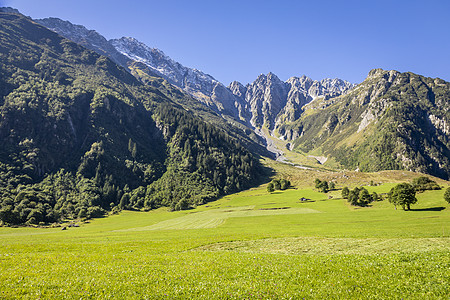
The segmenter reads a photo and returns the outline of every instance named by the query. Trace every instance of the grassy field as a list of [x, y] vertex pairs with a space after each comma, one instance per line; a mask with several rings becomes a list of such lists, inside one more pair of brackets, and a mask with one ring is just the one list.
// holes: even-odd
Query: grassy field
[[[179, 212], [169, 212], [163, 208], [148, 213], [126, 211], [63, 231], [59, 228], [0, 228], [0, 299], [7, 299], [187, 299], [334, 299], [448, 299], [450, 294], [450, 207], [443, 199], [444, 190], [426, 192], [418, 195], [418, 202], [411, 211], [396, 210], [387, 201], [375, 202], [371, 207], [359, 208], [352, 207], [339, 197], [340, 191], [321, 194], [307, 186], [307, 177], [311, 183], [315, 177], [331, 178], [343, 173], [308, 173], [312, 171], [288, 169], [282, 166], [278, 174], [288, 174], [298, 183], [297, 188], [269, 194], [264, 186], [225, 197], [192, 210]], [[338, 185], [356, 186], [370, 180], [377, 180], [382, 185], [366, 187], [371, 191], [386, 192], [397, 182], [417, 175], [403, 172], [389, 172], [372, 174], [348, 174], [338, 180]], [[301, 196], [312, 200], [306, 202], [298, 201]]]

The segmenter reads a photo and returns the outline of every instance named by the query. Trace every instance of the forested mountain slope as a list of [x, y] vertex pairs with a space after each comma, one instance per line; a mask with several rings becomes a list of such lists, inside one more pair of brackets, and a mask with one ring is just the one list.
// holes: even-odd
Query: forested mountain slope
[[263, 147], [264, 141], [258, 136], [242, 121], [245, 120], [245, 104], [238, 103], [231, 91], [211, 76], [195, 69], [188, 68], [173, 60], [158, 49], [149, 47], [133, 38], [122, 38], [109, 41], [94, 30], [90, 30], [81, 25], [77, 25], [57, 18], [47, 18], [34, 20], [40, 24], [68, 39], [109, 58], [116, 63], [122, 66], [142, 82], [156, 88], [177, 103], [208, 121], [220, 127], [239, 139], [243, 145], [252, 151], [265, 155], [271, 155]]
[[285, 138], [294, 140], [296, 149], [306, 152], [315, 151], [334, 158], [344, 167], [364, 171], [374, 171], [392, 169], [403, 169], [427, 173], [446, 179], [450, 178], [450, 83], [440, 79], [427, 78], [416, 74], [376, 69], [370, 72], [366, 80], [357, 86], [347, 94], [336, 98], [314, 101], [305, 107], [306, 111], [299, 120], [283, 126], [279, 129], [279, 134]]
[[[145, 85], [111, 60], [62, 37], [20, 14], [0, 12], [0, 141], [2, 145], [0, 149], [0, 220], [9, 224], [52, 222], [68, 218], [97, 216], [116, 207], [123, 208], [150, 209], [164, 205], [179, 209], [202, 203], [223, 194], [249, 187], [257, 178], [261, 170], [251, 153], [231, 134], [204, 121], [174, 102], [171, 95], [177, 92], [160, 84]], [[173, 95], [183, 100], [184, 95]]]

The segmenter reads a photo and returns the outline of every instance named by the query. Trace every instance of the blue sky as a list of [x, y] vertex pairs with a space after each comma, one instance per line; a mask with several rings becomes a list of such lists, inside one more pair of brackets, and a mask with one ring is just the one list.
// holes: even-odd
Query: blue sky
[[127, 1], [103, 0], [0, 0], [0, 5], [13, 7], [34, 18], [58, 17], [97, 31], [108, 39], [126, 36], [132, 36], [152, 47], [157, 47], [175, 60], [186, 66], [202, 70], [227, 85], [234, 80], [244, 83], [252, 82], [261, 73], [273, 72], [284, 81], [293, 76], [306, 75], [314, 79], [331, 78], [341, 78], [356, 83], [363, 81], [369, 71], [374, 68], [393, 69], [404, 72], [409, 71], [431, 77], [439, 77], [450, 82], [450, 0], [431, 0], [423, 1], [411, 0], [309, 1], [296, 0], [257, 1], [235, 0], [219, 1], [131, 0]]

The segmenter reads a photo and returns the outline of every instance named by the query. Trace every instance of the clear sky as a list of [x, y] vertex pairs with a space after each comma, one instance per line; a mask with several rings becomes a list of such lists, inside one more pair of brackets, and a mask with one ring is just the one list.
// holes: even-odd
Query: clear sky
[[273, 72], [284, 81], [293, 76], [306, 75], [314, 79], [331, 78], [341, 78], [356, 83], [362, 82], [372, 68], [394, 69], [403, 72], [409, 71], [431, 77], [439, 77], [450, 82], [450, 0], [388, 0], [330, 1], [277, 0], [273, 1], [233, 0], [220, 1], [212, 0], [130, 0], [126, 1], [104, 0], [0, 0], [0, 5], [17, 8], [24, 14], [34, 18], [57, 17], [95, 30], [109, 39], [125, 36], [135, 37], [149, 46], [161, 49], [170, 57], [186, 66], [199, 69], [211, 75], [226, 85], [236, 79], [244, 84], [254, 81], [259, 74]]

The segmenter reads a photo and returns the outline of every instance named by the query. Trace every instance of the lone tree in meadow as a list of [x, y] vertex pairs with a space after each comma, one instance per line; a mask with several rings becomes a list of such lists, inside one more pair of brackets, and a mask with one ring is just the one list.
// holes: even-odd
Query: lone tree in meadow
[[444, 195], [444, 200], [450, 204], [450, 187], [448, 187], [445, 192]]
[[279, 180], [273, 179], [275, 180], [272, 180], [273, 185], [275, 190], [281, 190], [281, 184]]
[[275, 191], [274, 184], [271, 182], [270, 182], [267, 187], [267, 191], [270, 193], [274, 192]]
[[400, 205], [403, 209], [404, 210], [410, 210], [410, 206], [411, 204], [415, 204], [417, 201], [415, 188], [410, 184], [406, 183], [401, 183], [392, 188], [389, 193], [389, 201], [394, 204], [394, 206]]

